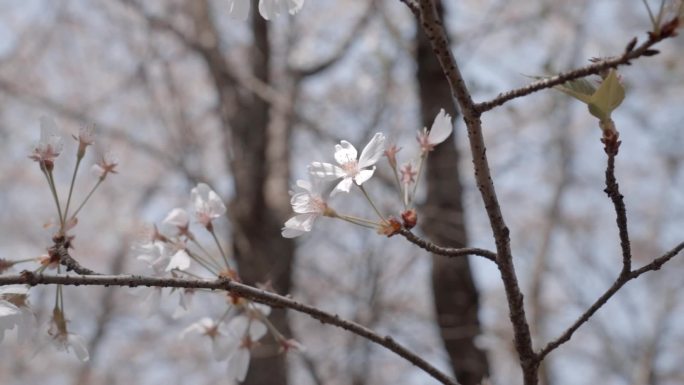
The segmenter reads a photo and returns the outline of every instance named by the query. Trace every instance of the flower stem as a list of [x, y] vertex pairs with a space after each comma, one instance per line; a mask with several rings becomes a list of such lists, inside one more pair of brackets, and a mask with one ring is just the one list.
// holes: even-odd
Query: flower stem
[[82, 158], [78, 157], [77, 156], [77, 160], [72, 177], [70, 186], [66, 205], [64, 213], [64, 217], [67, 218], [68, 216], [69, 209], [76, 178], [77, 174], [81, 161]]
[[369, 221], [358, 218], [342, 215], [338, 215], [337, 217], [343, 220], [353, 224], [361, 226], [366, 228], [375, 229], [379, 226], [379, 224], [374, 222]]
[[221, 270], [221, 268], [214, 258], [197, 240], [193, 237], [189, 239], [191, 240], [191, 242], [195, 245], [204, 253], [207, 258], [206, 260], [207, 262], [212, 264], [216, 269]]
[[47, 170], [43, 167], [44, 174], [47, 180], [53, 197], [57, 208], [59, 217], [61, 229], [64, 225], [64, 218], [62, 214], [61, 208], [58, 197], [51, 171]]
[[202, 258], [198, 255], [194, 253], [186, 248], [186, 251], [191, 258], [203, 267], [209, 272], [213, 275], [217, 275], [217, 271], [215, 271], [213, 267], [208, 265], [208, 262], [207, 262]]
[[77, 215], [80, 211], [85, 205], [88, 201], [95, 191], [100, 185], [103, 182], [104, 178], [100, 178], [91, 190], [83, 201], [79, 206], [71, 217], [71, 219], [76, 218]]
[[427, 153], [423, 153], [420, 158], [418, 169], [412, 193], [410, 197], [409, 198], [411, 202], [409, 203], [412, 203], [415, 198], [418, 185], [424, 166], [424, 162], [427, 156]]
[[375, 205], [363, 186], [357, 184], [357, 185], [362, 192], [376, 213], [381, 219], [383, 222], [387, 223], [387, 221]]
[[225, 263], [227, 269], [230, 269], [230, 264], [226, 254], [225, 253], [218, 238], [217, 237], [214, 230], [212, 226], [209, 230], [214, 240], [217, 245], [223, 259]]

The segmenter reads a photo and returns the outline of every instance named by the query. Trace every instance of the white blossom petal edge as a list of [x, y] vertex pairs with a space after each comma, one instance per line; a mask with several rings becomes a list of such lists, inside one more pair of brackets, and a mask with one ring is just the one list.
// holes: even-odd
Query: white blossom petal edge
[[212, 220], [217, 218], [226, 213], [226, 207], [221, 199], [207, 184], [199, 183], [196, 187], [191, 190], [191, 200], [194, 207], [196, 218], [200, 223], [206, 227], [210, 225]]
[[357, 160], [357, 151], [353, 145], [347, 141], [343, 140], [339, 144], [335, 146], [335, 152], [334, 156], [339, 166], [327, 163], [317, 162], [312, 163], [309, 167], [309, 172], [313, 177], [327, 180], [343, 178], [336, 186], [331, 195], [333, 195], [340, 191], [349, 192], [353, 182], [360, 186], [366, 181], [371, 178], [375, 170], [375, 165], [382, 155], [385, 149], [385, 136], [381, 133], [376, 133], [370, 141], [364, 148]]
[[431, 129], [428, 134], [426, 127], [423, 131], [418, 133], [418, 140], [422, 152], [425, 153], [433, 150], [434, 146], [445, 141], [453, 131], [453, 127], [450, 115], [446, 113], [442, 108], [434, 120]]
[[314, 221], [320, 216], [325, 214], [329, 209], [327, 203], [328, 194], [325, 193], [325, 185], [323, 180], [312, 178], [312, 181], [300, 180], [297, 181], [297, 187], [301, 190], [292, 193], [291, 204], [294, 212], [298, 214], [288, 220], [285, 224], [281, 233], [284, 238], [293, 238], [304, 234], [311, 231]]

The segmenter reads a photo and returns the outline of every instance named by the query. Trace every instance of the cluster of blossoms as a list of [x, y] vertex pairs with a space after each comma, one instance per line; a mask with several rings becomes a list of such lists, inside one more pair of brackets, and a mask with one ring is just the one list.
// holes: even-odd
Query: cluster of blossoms
[[[398, 166], [396, 154], [401, 150], [395, 145], [386, 145], [386, 137], [381, 133], [376, 133], [362, 151], [360, 156], [352, 144], [344, 140], [335, 146], [334, 158], [337, 164], [322, 162], [313, 162], [308, 166], [309, 180], [300, 180], [296, 182], [297, 190], [291, 193], [291, 206], [296, 215], [286, 221], [282, 231], [282, 237], [294, 238], [310, 231], [316, 219], [321, 216], [336, 218], [364, 227], [374, 229], [387, 236], [392, 236], [403, 228], [410, 229], [417, 223], [417, 214], [413, 206], [418, 181], [429, 152], [448, 138], [453, 129], [451, 117], [442, 109], [435, 118], [430, 131], [426, 128], [418, 132], [417, 139], [419, 150], [417, 158]], [[403, 206], [401, 221], [391, 216], [385, 217], [376, 206], [363, 185], [367, 181], [374, 175], [377, 163], [384, 154], [392, 170]], [[349, 193], [354, 185], [364, 195], [379, 218], [377, 221], [342, 214], [330, 207], [329, 200], [340, 192]]]
[[[155, 276], [193, 278], [203, 278], [202, 271], [209, 274], [209, 278], [227, 278], [238, 281], [240, 280], [232, 259], [224, 250], [215, 231], [213, 222], [226, 213], [226, 208], [220, 197], [207, 184], [201, 183], [191, 190], [192, 214], [183, 208], [173, 208], [162, 222], [162, 228], [172, 228], [173, 235], [165, 234], [155, 226], [144, 243], [138, 246], [138, 259], [146, 263]], [[270, 322], [267, 318], [271, 310], [268, 306], [255, 303], [234, 294], [229, 295], [225, 297], [226, 308], [220, 317], [216, 318], [205, 317], [187, 327], [180, 335], [181, 339], [191, 334], [198, 334], [208, 337], [211, 343], [214, 358], [218, 361], [227, 361], [229, 379], [243, 381], [248, 370], [251, 352], [261, 339], [270, 333], [283, 351], [302, 347], [298, 342], [284, 337]], [[179, 304], [173, 314], [174, 319], [180, 317], [188, 311], [196, 291], [192, 289], [176, 290], [179, 295]], [[191, 223], [196, 223], [211, 235], [218, 253], [218, 257], [202, 244], [198, 236], [191, 229]], [[162, 288], [153, 289], [144, 304], [148, 311], [158, 309], [162, 295]], [[198, 271], [191, 271], [196, 267]]]
[[[78, 216], [97, 188], [102, 184], [109, 174], [115, 174], [118, 161], [110, 152], [104, 155], [101, 160], [93, 165], [91, 171], [97, 179], [79, 205], [72, 212], [72, 199], [79, 169], [88, 147], [94, 143], [94, 131], [92, 125], [81, 128], [78, 135], [73, 137], [77, 142], [76, 161], [65, 205], [62, 205], [53, 173], [56, 160], [62, 153], [64, 146], [56, 124], [51, 118], [42, 117], [41, 122], [40, 138], [28, 157], [37, 163], [47, 182], [58, 214], [58, 221], [51, 220], [48, 226], [56, 225], [57, 229], [53, 237], [55, 245], [48, 250], [48, 255], [20, 260], [10, 260], [0, 259], [0, 274], [16, 265], [32, 262], [39, 265], [33, 272], [41, 273], [47, 269], [53, 269], [61, 272], [59, 247], [70, 248], [75, 236], [68, 234], [78, 223]], [[5, 331], [16, 328], [19, 341], [25, 341], [34, 328], [36, 320], [28, 302], [29, 288], [22, 286], [10, 286], [0, 288], [0, 342], [3, 338]], [[85, 341], [81, 336], [71, 333], [68, 328], [68, 321], [64, 312], [64, 302], [62, 286], [57, 284], [54, 306], [51, 319], [46, 327], [47, 332], [44, 336], [61, 351], [72, 351], [81, 361], [87, 361], [89, 357]]]
[[[259, 0], [258, 9], [260, 14], [265, 20], [270, 20], [284, 13], [294, 14], [303, 8], [304, 0]], [[246, 20], [249, 14], [250, 4], [251, 0], [228, 0], [228, 8], [230, 15], [238, 19]]]

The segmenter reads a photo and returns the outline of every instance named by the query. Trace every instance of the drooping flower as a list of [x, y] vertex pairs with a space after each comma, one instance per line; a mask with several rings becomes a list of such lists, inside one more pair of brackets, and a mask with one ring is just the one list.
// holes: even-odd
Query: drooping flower
[[259, 304], [251, 304], [246, 313], [233, 318], [229, 323], [227, 329], [233, 338], [231, 344], [226, 347], [226, 351], [228, 359], [228, 374], [230, 378], [242, 382], [245, 378], [249, 366], [251, 350], [256, 344], [267, 332], [267, 326], [261, 321], [261, 317], [267, 316], [270, 312], [270, 307]]
[[450, 115], [446, 113], [442, 108], [434, 120], [430, 131], [428, 132], [426, 126], [421, 133], [419, 130], [417, 139], [421, 148], [421, 152], [424, 154], [433, 150], [436, 145], [444, 142], [453, 130], [453, 128]]
[[185, 235], [190, 239], [194, 239], [194, 235], [190, 232], [189, 227], [189, 216], [185, 209], [179, 208], [175, 208], [170, 211], [162, 222], [162, 223], [176, 227], [179, 235]]
[[303, 6], [304, 0], [260, 0], [259, 5], [259, 12], [264, 19], [269, 20], [275, 18], [281, 14], [288, 13], [292, 15], [296, 14]]
[[115, 170], [119, 162], [118, 158], [111, 152], [109, 151], [105, 153], [100, 161], [93, 165], [91, 170], [93, 174], [100, 179], [103, 180], [111, 173], [114, 174], [119, 173]]
[[25, 341], [30, 334], [35, 322], [35, 318], [29, 306], [28, 299], [28, 288], [24, 286], [17, 286], [13, 285], [11, 286], [0, 287], [0, 342], [3, 340], [5, 331], [17, 327], [17, 333], [19, 341]]
[[195, 214], [197, 221], [209, 229], [213, 219], [216, 219], [226, 213], [226, 208], [220, 197], [205, 183], [199, 183], [196, 187], [191, 190], [191, 200], [194, 207]]
[[57, 349], [61, 351], [69, 352], [70, 349], [72, 349], [77, 358], [83, 362], [87, 362], [89, 359], [89, 354], [86, 345], [86, 341], [82, 336], [67, 332], [67, 322], [61, 309], [55, 308], [53, 311], [53, 316], [50, 322], [48, 333]]
[[41, 117], [40, 121], [41, 125], [40, 137], [39, 142], [35, 145], [32, 154], [28, 157], [49, 169], [51, 169], [54, 161], [60, 154], [63, 147], [63, 143], [61, 137], [57, 133], [57, 126], [53, 119], [46, 117]]
[[88, 146], [93, 144], [95, 135], [94, 134], [94, 127], [91, 123], [90, 125], [83, 126], [79, 131], [78, 137], [74, 136], [74, 139], [78, 140], [79, 146], [77, 152], [77, 158], [80, 159], [85, 155], [86, 150]]
[[191, 333], [198, 333], [211, 339], [212, 346], [212, 350], [214, 357], [217, 361], [221, 361], [227, 359], [229, 355], [233, 352], [233, 347], [235, 339], [228, 330], [226, 325], [220, 322], [218, 323], [211, 318], [205, 317], [190, 325], [180, 333], [181, 340]]
[[297, 214], [286, 222], [282, 230], [282, 236], [286, 238], [294, 238], [312, 230], [313, 222], [322, 215], [334, 216], [334, 211], [328, 207], [327, 202], [328, 195], [326, 192], [325, 184], [323, 180], [312, 178], [311, 181], [301, 180], [297, 180], [297, 186], [301, 191], [294, 192], [291, 199], [291, 203], [293, 210]]
[[342, 178], [333, 191], [334, 194], [339, 191], [349, 192], [353, 182], [360, 186], [366, 181], [371, 178], [375, 170], [375, 165], [384, 152], [385, 136], [381, 133], [376, 133], [371, 140], [364, 148], [359, 158], [357, 160], [357, 151], [352, 144], [344, 140], [335, 146], [335, 152], [334, 156], [339, 166], [327, 163], [317, 162], [312, 163], [309, 167], [309, 173], [315, 177], [327, 180], [331, 180]]

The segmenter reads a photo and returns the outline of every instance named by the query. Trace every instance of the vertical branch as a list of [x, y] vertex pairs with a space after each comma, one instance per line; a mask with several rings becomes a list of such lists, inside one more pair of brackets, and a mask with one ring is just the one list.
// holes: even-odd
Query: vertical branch
[[529, 326], [526, 318], [523, 299], [512, 259], [509, 230], [504, 221], [489, 168], [481, 124], [480, 114], [477, 110], [460, 71], [457, 63], [451, 52], [448, 40], [442, 24], [438, 17], [432, 0], [419, 0], [419, 13], [414, 6], [412, 9], [420, 19], [423, 30], [428, 38], [451, 88], [452, 93], [460, 106], [467, 129], [477, 187], [483, 200], [497, 248], [497, 261], [503, 282], [509, 308], [509, 316], [513, 325], [516, 349], [520, 359], [525, 385], [537, 384], [537, 370], [538, 364], [533, 350]]

